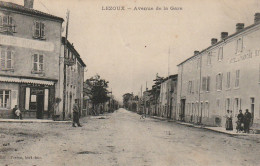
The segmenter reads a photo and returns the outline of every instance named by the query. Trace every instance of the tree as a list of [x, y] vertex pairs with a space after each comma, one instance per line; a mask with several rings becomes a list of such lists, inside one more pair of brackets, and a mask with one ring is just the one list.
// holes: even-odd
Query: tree
[[129, 108], [129, 101], [133, 98], [133, 94], [129, 93], [127, 93], [123, 95], [123, 104], [125, 108]]
[[84, 95], [90, 96], [89, 97], [93, 105], [93, 109], [96, 109], [96, 106], [100, 104], [102, 104], [108, 101], [109, 100], [108, 93], [110, 93], [107, 88], [108, 88], [108, 84], [109, 82], [104, 79], [102, 79], [98, 74], [85, 81], [84, 91]]

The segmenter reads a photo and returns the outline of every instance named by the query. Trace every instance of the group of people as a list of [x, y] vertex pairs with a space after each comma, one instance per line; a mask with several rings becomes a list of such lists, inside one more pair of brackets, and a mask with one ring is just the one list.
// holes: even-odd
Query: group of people
[[[247, 108], [246, 111], [243, 115], [242, 110], [239, 110], [239, 114], [237, 116], [237, 122], [236, 120], [237, 125], [236, 128], [237, 132], [242, 132], [249, 133], [250, 126], [252, 119], [252, 115], [248, 110]], [[232, 116], [232, 112], [231, 110], [227, 110], [227, 113], [225, 117], [226, 117], [226, 130], [233, 130]]]

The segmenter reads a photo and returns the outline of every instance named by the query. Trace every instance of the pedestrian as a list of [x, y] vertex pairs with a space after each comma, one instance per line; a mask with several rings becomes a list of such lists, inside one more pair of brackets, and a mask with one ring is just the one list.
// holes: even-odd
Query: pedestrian
[[82, 127], [79, 122], [79, 110], [78, 101], [79, 100], [75, 99], [75, 103], [73, 105], [73, 122], [72, 127], [76, 127], [75, 123], [76, 123], [78, 127]]
[[240, 111], [239, 109], [239, 114], [237, 116], [237, 125], [236, 130], [237, 128], [237, 133], [243, 131], [244, 129], [243, 130], [244, 120], [244, 116], [241, 109]]
[[244, 131], [245, 133], [249, 133], [251, 120], [252, 120], [252, 115], [251, 114], [248, 110], [247, 108], [246, 111], [244, 115]]
[[20, 110], [16, 104], [14, 109], [13, 107], [13, 111], [12, 109], [14, 117], [16, 119], [22, 119], [22, 114]]
[[226, 130], [233, 130], [232, 117], [232, 111], [231, 110], [227, 110], [227, 114], [225, 115], [226, 119]]

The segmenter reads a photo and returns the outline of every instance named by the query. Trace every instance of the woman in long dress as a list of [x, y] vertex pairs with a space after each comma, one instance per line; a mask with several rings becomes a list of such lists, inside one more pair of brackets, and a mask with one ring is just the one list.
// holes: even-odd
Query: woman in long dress
[[232, 117], [232, 111], [227, 110], [227, 113], [225, 117], [226, 117], [226, 130], [233, 130]]

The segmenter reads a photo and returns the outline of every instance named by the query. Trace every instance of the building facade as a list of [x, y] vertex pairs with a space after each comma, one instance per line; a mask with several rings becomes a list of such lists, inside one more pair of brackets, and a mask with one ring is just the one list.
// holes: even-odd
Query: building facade
[[233, 115], [233, 122], [235, 127], [236, 117], [240, 109], [245, 113], [245, 109], [249, 109], [253, 116], [253, 123], [256, 125], [260, 123], [260, 42], [260, 13], [255, 13], [255, 23], [245, 28], [243, 23], [238, 23], [236, 26], [236, 32], [229, 36], [227, 32], [221, 32], [221, 37], [219, 43], [215, 37], [211, 41], [211, 46], [201, 51], [202, 52], [195, 51], [193, 56], [178, 65], [178, 90], [177, 97], [178, 103], [177, 118], [188, 122], [199, 123], [216, 126], [225, 126], [225, 115], [227, 110], [231, 110]]
[[59, 60], [61, 44], [61, 32], [63, 20], [62, 18], [47, 14], [41, 12], [33, 9], [33, 2], [25, 0], [25, 6], [18, 5], [13, 3], [5, 2], [0, 1], [0, 60], [1, 64], [0, 69], [0, 117], [9, 117], [12, 115], [11, 110], [16, 104], [23, 111], [24, 117], [33, 118], [47, 118], [51, 116], [52, 112], [53, 101], [58, 95], [60, 90], [59, 83]]
[[[75, 103], [75, 99], [77, 99], [79, 106], [80, 110], [83, 111], [83, 89], [84, 75], [84, 71], [86, 66], [84, 62], [82, 60], [79, 53], [77, 51], [74, 47], [72, 43], [70, 43], [67, 39], [67, 43], [65, 37], [62, 37], [61, 55], [63, 55], [59, 58], [63, 60], [60, 61], [60, 83], [60, 87], [62, 87], [63, 91], [60, 91], [60, 95], [62, 98], [63, 103], [59, 105], [59, 108], [56, 114], [62, 116], [64, 120], [72, 117], [72, 113], [73, 104]], [[81, 115], [86, 115], [86, 112], [80, 112]]]

